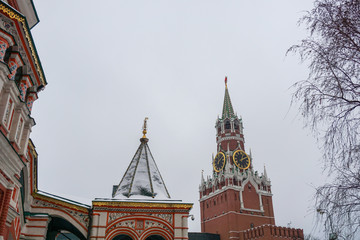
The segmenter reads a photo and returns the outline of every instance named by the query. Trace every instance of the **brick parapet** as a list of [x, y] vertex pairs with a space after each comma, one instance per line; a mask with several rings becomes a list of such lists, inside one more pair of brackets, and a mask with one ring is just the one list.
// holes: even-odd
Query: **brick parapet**
[[267, 240], [276, 240], [280, 239], [284, 240], [288, 239], [289, 240], [303, 240], [304, 238], [303, 231], [302, 229], [298, 229], [278, 226], [270, 225], [264, 225], [257, 227], [245, 230], [245, 231], [238, 232], [239, 236], [233, 238], [237, 238], [240, 240], [248, 240], [257, 239], [262, 240], [260, 239]]

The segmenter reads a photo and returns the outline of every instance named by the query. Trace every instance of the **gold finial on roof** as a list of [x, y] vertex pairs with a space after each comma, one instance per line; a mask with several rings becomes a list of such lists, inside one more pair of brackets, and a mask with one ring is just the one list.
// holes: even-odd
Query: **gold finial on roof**
[[225, 76], [225, 85], [227, 89], [227, 76]]
[[143, 137], [141, 138], [146, 138], [147, 128], [147, 123], [148, 117], [145, 117], [143, 126], [143, 130], [142, 134], [143, 132]]

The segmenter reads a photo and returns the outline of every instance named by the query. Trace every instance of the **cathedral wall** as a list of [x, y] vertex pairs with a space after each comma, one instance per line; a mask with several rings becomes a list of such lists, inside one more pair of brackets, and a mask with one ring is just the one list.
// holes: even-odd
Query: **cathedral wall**
[[[25, 5], [20, 9], [23, 15], [9, 6], [6, 2], [2, 1], [0, 4], [0, 150], [0, 163], [1, 167], [0, 172], [0, 184], [2, 189], [0, 192], [0, 239], [10, 239], [19, 240], [21, 231], [25, 228], [24, 214], [29, 211], [29, 202], [31, 198], [32, 191], [29, 191], [29, 186], [34, 183], [29, 180], [29, 159], [31, 155], [28, 151], [29, 138], [31, 129], [35, 122], [31, 116], [31, 112], [33, 103], [37, 98], [37, 92], [46, 85], [44, 74], [31, 35], [28, 23], [25, 17], [28, 17], [30, 12], [35, 13], [35, 9], [29, 9]], [[9, 1], [7, 2], [19, 10], [16, 0]], [[26, 1], [21, 1], [22, 5]]]
[[26, 217], [27, 224], [23, 227], [21, 235], [27, 239], [41, 240], [46, 239], [47, 232], [48, 228], [48, 224], [50, 221], [50, 216], [46, 215], [47, 214], [43, 215], [38, 214], [37, 216], [30, 216]]

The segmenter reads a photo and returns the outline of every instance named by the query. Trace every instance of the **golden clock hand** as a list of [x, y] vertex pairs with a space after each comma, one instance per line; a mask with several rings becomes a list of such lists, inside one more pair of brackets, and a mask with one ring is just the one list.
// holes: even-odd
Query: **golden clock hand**
[[239, 160], [242, 161], [242, 160], [247, 158], [247, 156], [244, 157]]

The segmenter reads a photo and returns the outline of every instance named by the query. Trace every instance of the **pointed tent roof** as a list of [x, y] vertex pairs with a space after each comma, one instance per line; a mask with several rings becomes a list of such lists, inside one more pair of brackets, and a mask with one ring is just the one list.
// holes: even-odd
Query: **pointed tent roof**
[[147, 143], [149, 138], [146, 138], [146, 118], [144, 122], [143, 132], [144, 136], [140, 140], [141, 143], [128, 167], [122, 179], [118, 186], [114, 186], [113, 193], [112, 197], [129, 198], [149, 198], [166, 199], [170, 198], [170, 196], [163, 180]]
[[230, 97], [227, 86], [227, 77], [225, 77], [225, 93], [223, 107], [222, 115], [222, 119], [235, 117], [234, 111], [231, 102]]

